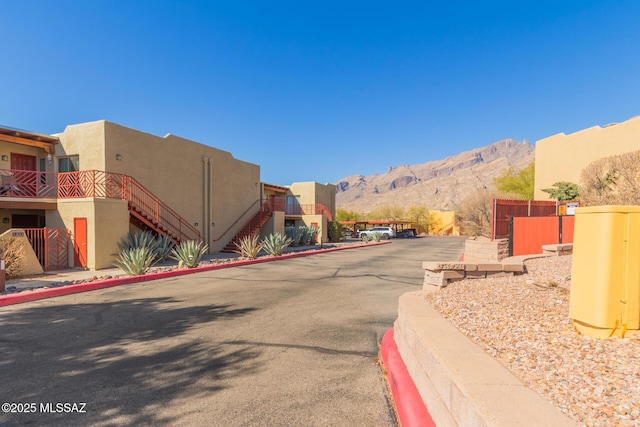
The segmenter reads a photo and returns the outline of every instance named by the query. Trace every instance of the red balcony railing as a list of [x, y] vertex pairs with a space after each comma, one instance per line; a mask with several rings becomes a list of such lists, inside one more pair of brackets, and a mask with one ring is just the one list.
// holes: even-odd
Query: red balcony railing
[[333, 220], [331, 211], [328, 207], [322, 204], [287, 204], [285, 210], [285, 215], [322, 215], [327, 216], [329, 221]]
[[0, 169], [0, 196], [9, 197], [34, 198], [57, 198], [57, 193], [58, 182], [56, 173], [6, 169]]
[[92, 170], [94, 171], [83, 171], [60, 173], [58, 177], [58, 198], [81, 198], [86, 197], [119, 199], [128, 201], [130, 208], [138, 213], [156, 228], [162, 230], [179, 241], [188, 240], [200, 240], [200, 232], [136, 180], [129, 176], [121, 174]]

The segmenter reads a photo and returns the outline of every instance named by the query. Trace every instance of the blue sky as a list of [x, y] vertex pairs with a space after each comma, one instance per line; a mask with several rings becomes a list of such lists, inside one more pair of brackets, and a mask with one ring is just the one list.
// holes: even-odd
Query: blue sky
[[64, 1], [1, 0], [0, 45], [2, 49], [0, 124], [43, 133], [61, 133], [66, 125], [103, 119], [157, 135], [171, 133], [232, 152], [236, 158], [261, 165], [261, 180], [285, 186], [295, 181], [335, 182], [348, 175], [382, 173], [390, 166], [422, 163], [443, 158], [506, 138], [537, 140], [560, 132], [569, 133], [588, 127], [623, 121], [640, 113], [640, 1], [439, 1], [401, 2], [357, 1], [120, 1], [116, 0]]

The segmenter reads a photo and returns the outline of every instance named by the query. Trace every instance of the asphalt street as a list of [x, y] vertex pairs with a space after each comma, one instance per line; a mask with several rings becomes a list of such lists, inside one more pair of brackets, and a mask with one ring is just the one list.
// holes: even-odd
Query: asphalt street
[[396, 420], [381, 367], [377, 361], [380, 340], [396, 319], [399, 295], [421, 289], [424, 275], [421, 261], [458, 260], [463, 252], [464, 237], [425, 237], [413, 239], [395, 239], [389, 244], [225, 269], [59, 297], [0, 308], [0, 401], [3, 405], [0, 426], [39, 425], [62, 425], [299, 426], [396, 426]]

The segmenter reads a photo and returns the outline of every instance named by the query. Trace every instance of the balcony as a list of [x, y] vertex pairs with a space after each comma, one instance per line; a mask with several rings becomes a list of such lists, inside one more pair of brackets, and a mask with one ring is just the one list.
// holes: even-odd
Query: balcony
[[299, 217], [305, 215], [323, 215], [327, 217], [329, 221], [333, 220], [331, 211], [328, 207], [322, 204], [286, 204], [284, 208], [285, 217]]
[[0, 202], [2, 207], [6, 209], [34, 209], [53, 210], [57, 209], [58, 178], [58, 174], [49, 172], [28, 171], [22, 170], [0, 169]]

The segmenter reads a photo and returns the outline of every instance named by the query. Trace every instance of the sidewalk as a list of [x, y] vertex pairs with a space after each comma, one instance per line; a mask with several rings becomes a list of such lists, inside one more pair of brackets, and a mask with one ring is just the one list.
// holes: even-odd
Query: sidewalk
[[[117, 267], [97, 270], [85, 270], [80, 268], [49, 271], [41, 275], [20, 278], [6, 281], [6, 294], [22, 291], [50, 287], [54, 287], [65, 286], [71, 284], [111, 279], [128, 276], [123, 270]], [[202, 265], [210, 264], [214, 264], [216, 260], [225, 259], [238, 259], [240, 255], [233, 253], [217, 253], [203, 256]], [[155, 265], [150, 271], [159, 271], [171, 269], [177, 267], [177, 262], [171, 260], [164, 263]], [[308, 250], [312, 247], [305, 247], [303, 248], [292, 248], [291, 253], [295, 250]]]
[[78, 269], [71, 269], [48, 272], [42, 275], [22, 278], [6, 282], [5, 292], [0, 293], [0, 306], [14, 304], [108, 287], [197, 273], [215, 269], [273, 261], [295, 257], [306, 256], [345, 249], [379, 245], [389, 243], [389, 241], [374, 243], [363, 243], [357, 240], [348, 240], [343, 242], [288, 248], [283, 255], [276, 257], [267, 256], [263, 254], [258, 258], [250, 260], [241, 260], [239, 254], [233, 253], [217, 253], [204, 256], [199, 266], [193, 269], [177, 268], [178, 263], [172, 260], [165, 263], [154, 266], [145, 275], [133, 276], [127, 275], [124, 271], [117, 267], [93, 271]]

